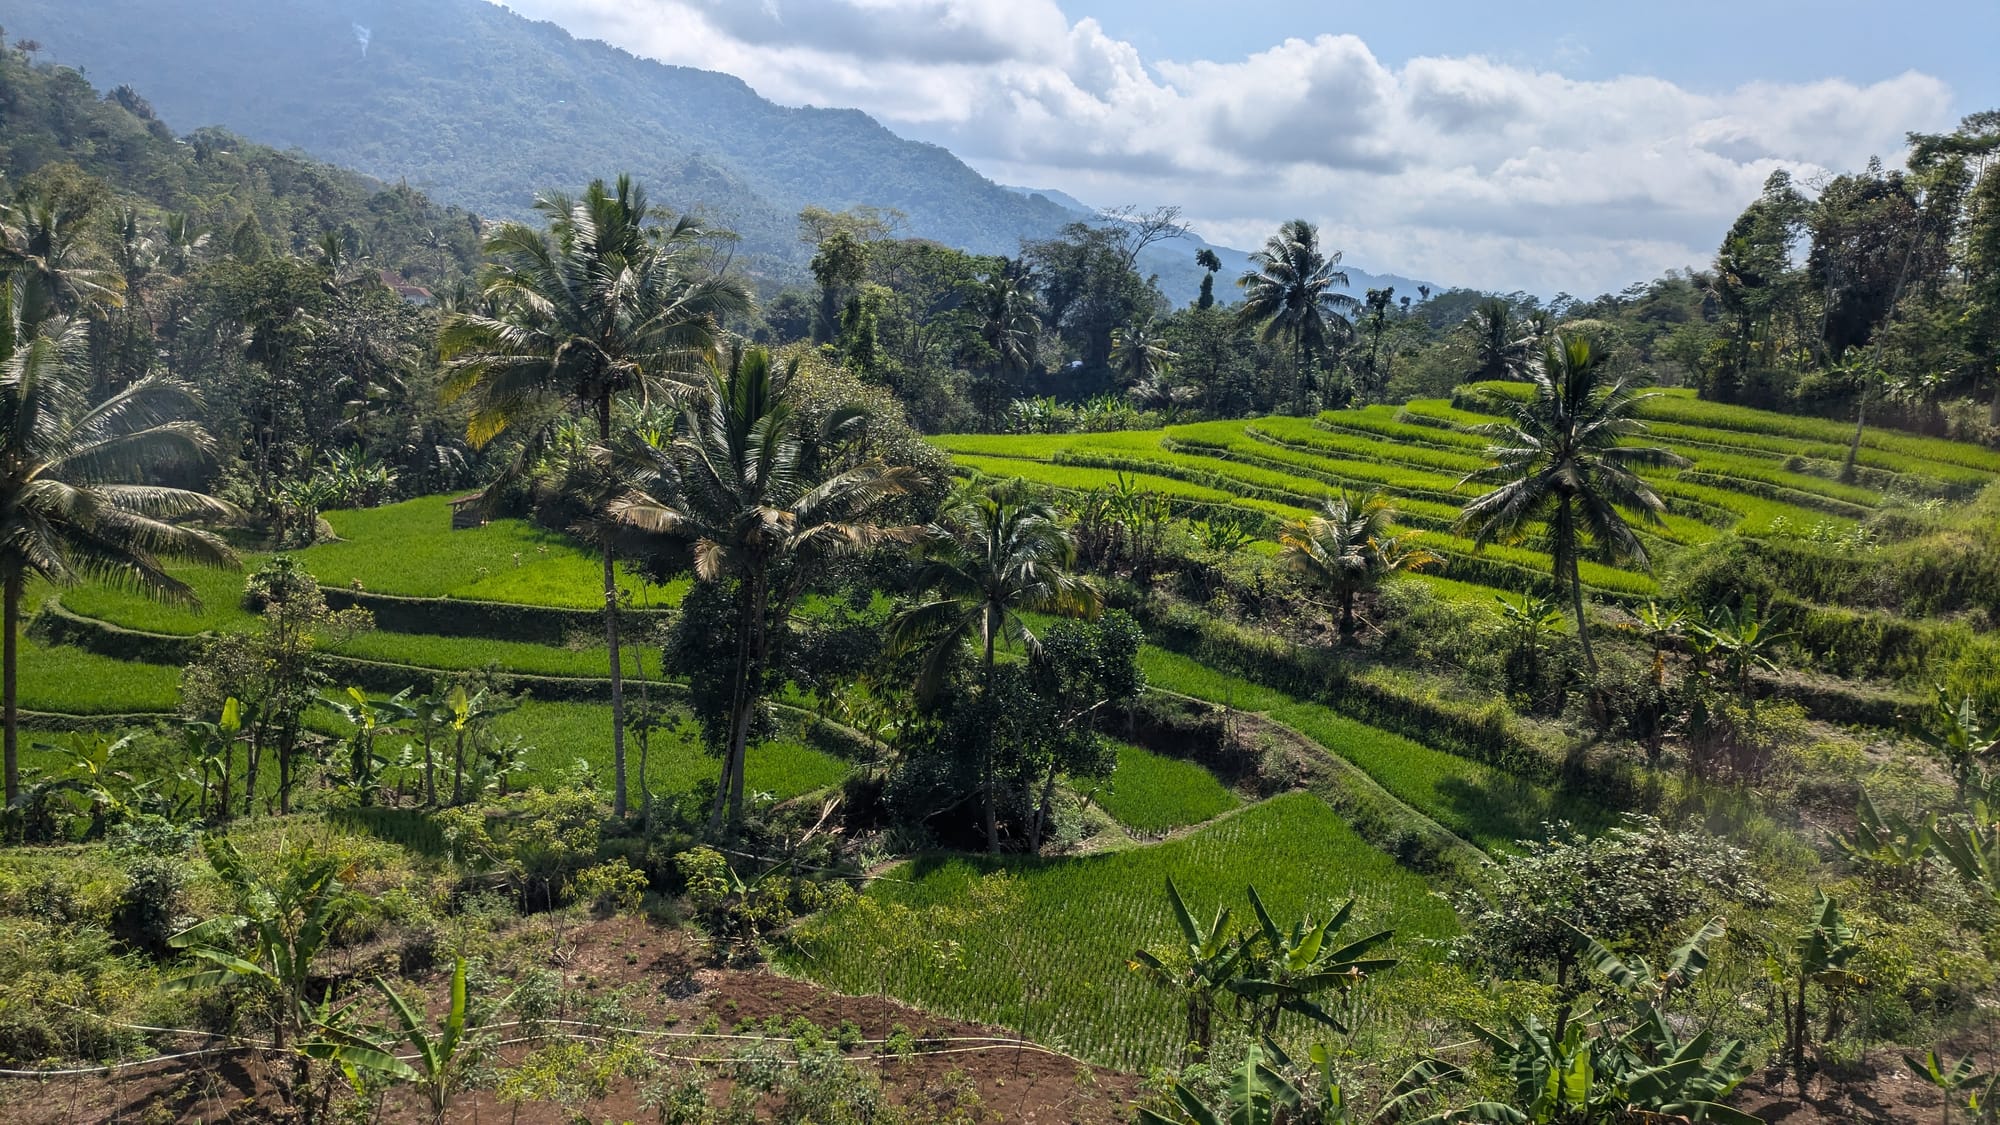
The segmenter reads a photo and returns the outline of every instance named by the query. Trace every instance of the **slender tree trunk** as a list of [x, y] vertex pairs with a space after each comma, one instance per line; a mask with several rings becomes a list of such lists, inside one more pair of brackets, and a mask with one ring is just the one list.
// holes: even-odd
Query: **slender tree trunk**
[[269, 723], [269, 716], [268, 711], [261, 713], [246, 748], [246, 770], [244, 812], [246, 816], [254, 813], [255, 799], [264, 735]]
[[[618, 599], [614, 549], [607, 529], [603, 550], [604, 610], [609, 663], [614, 770], [613, 812], [615, 817], [625, 818], [628, 808], [623, 681], [619, 640]], [[611, 434], [611, 396], [608, 392], [598, 398], [597, 406], [600, 443], [608, 445]]]
[[622, 819], [627, 813], [627, 773], [625, 739], [624, 700], [619, 634], [616, 573], [614, 552], [607, 541], [603, 554], [605, 630], [609, 655], [614, 771], [613, 815]]
[[455, 807], [463, 804], [464, 750], [464, 730], [456, 732], [454, 755], [453, 793], [452, 802]]
[[1848, 451], [1839, 474], [1839, 480], [1843, 483], [1851, 483], [1856, 479], [1859, 452], [1864, 431], [1869, 394], [1868, 389], [1864, 386], [1857, 407], [1856, 423]]
[[19, 785], [18, 741], [18, 636], [20, 621], [20, 605], [23, 595], [23, 576], [17, 571], [9, 571], [4, 583], [4, 654], [0, 656], [0, 708], [4, 712], [4, 787], [6, 804], [11, 805], [18, 795]]
[[1340, 641], [1344, 644], [1351, 643], [1354, 633], [1354, 614], [1355, 592], [1351, 589], [1342, 591], [1342, 608], [1339, 626]]
[[1048, 768], [1037, 809], [1030, 841], [1030, 854], [1039, 854], [1045, 832], [1050, 820], [1051, 807], [1059, 771], [1059, 764], [1052, 760]]
[[425, 806], [434, 807], [436, 803], [435, 765], [431, 735], [427, 727], [423, 741], [425, 758], [424, 781]]
[[1580, 574], [1579, 552], [1570, 497], [1564, 496], [1558, 512], [1557, 543], [1563, 554], [1580, 647], [1588, 670], [1595, 676], [1597, 666], [1589, 635]]
[[731, 823], [740, 823], [744, 813], [744, 794], [747, 770], [747, 744], [751, 726], [761, 699], [762, 682], [768, 656], [768, 639], [766, 631], [769, 595], [766, 576], [760, 571], [753, 583], [750, 607], [752, 618], [748, 668], [741, 699], [741, 713], [732, 747], [733, 769], [730, 794]]
[[[997, 805], [994, 770], [994, 749], [990, 735], [983, 741], [982, 783], [984, 810], [984, 825], [989, 853], [997, 855], [1000, 849], [997, 831]], [[983, 666], [983, 689], [987, 703], [991, 703], [995, 654], [995, 627], [989, 619], [985, 628]]]

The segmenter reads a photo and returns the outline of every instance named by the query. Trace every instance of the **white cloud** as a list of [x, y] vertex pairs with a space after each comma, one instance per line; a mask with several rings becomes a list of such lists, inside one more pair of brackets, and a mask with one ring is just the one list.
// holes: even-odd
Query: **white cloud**
[[1650, 76], [1584, 81], [1478, 57], [1422, 57], [1388, 67], [1353, 35], [1288, 40], [1244, 59], [1150, 60], [1090, 19], [1070, 21], [1054, 0], [507, 0], [510, 7], [664, 61], [736, 73], [768, 98], [792, 104], [858, 106], [906, 134], [944, 144], [996, 180], [1058, 188], [1097, 203], [1182, 203], [1208, 238], [1253, 247], [1285, 217], [1312, 218], [1353, 265], [1487, 287], [1592, 293], [1709, 259], [1722, 231], [1775, 168], [1804, 179], [1900, 153], [1904, 132], [1948, 125], [1952, 94], [1942, 81], [1915, 71], [1865, 86], [1834, 80], [1798, 84], [1750, 83], [1733, 90], [1701, 93]]

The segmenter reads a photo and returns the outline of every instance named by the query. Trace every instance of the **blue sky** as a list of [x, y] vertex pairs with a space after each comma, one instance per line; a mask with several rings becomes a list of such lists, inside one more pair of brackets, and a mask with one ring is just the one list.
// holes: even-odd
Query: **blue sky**
[[780, 103], [860, 107], [903, 135], [942, 144], [997, 181], [1058, 189], [1097, 205], [1180, 205], [1209, 239], [1253, 248], [1285, 218], [1306, 217], [1359, 268], [1493, 289], [1589, 295], [1711, 260], [1719, 236], [1774, 170], [1809, 187], [1876, 156], [1899, 162], [1906, 131], [1947, 129], [1968, 111], [2000, 106], [2000, 0], [1865, 6], [1851, 0], [1677, 0], [1673, 5], [1608, 1], [1507, 5], [1448, 0], [1376, 5], [1276, 0], [507, 0], [510, 7], [664, 61], [730, 72]]

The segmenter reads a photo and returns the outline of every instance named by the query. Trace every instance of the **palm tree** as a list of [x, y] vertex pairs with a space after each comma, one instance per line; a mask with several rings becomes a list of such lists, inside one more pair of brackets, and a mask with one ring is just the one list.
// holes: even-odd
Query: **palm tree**
[[20, 193], [12, 206], [0, 206], [0, 269], [20, 280], [20, 290], [13, 298], [20, 321], [33, 326], [51, 318], [70, 316], [96, 307], [122, 304], [123, 279], [102, 254], [95, 239], [88, 236], [99, 204], [96, 195], [46, 185]]
[[[714, 357], [721, 317], [748, 308], [749, 296], [739, 283], [703, 269], [702, 226], [687, 215], [667, 225], [655, 224], [643, 190], [622, 175], [612, 189], [595, 180], [579, 200], [550, 194], [535, 205], [547, 219], [546, 231], [515, 222], [504, 225], [486, 243], [485, 308], [462, 309], [447, 316], [440, 339], [447, 372], [442, 391], [447, 401], [469, 396], [475, 404], [467, 435], [478, 446], [529, 418], [547, 426], [553, 405], [567, 405], [595, 419], [601, 445], [610, 442], [614, 400], [635, 393], [647, 398], [684, 389], [691, 373]], [[610, 669], [614, 764], [614, 811], [622, 817], [627, 808], [622, 672], [619, 650], [615, 553], [608, 539], [602, 549], [604, 612]]]
[[0, 587], [4, 587], [4, 792], [10, 803], [18, 793], [18, 640], [26, 581], [36, 577], [61, 585], [85, 579], [120, 581], [166, 601], [194, 602], [193, 590], [166, 571], [163, 558], [182, 558], [212, 566], [234, 566], [235, 556], [217, 536], [170, 522], [185, 517], [225, 518], [234, 514], [233, 507], [204, 495], [179, 489], [123, 482], [152, 470], [200, 461], [213, 451], [213, 441], [196, 423], [174, 420], [196, 397], [185, 385], [159, 377], [142, 378], [96, 406], [90, 406], [72, 357], [83, 344], [82, 322], [26, 323], [20, 310], [33, 278], [15, 277], [0, 281]]
[[1280, 538], [1280, 560], [1308, 585], [1336, 599], [1324, 608], [1339, 610], [1339, 631], [1342, 644], [1351, 642], [1354, 631], [1354, 605], [1357, 594], [1374, 589], [1393, 574], [1418, 570], [1441, 561], [1431, 551], [1408, 544], [1408, 537], [1390, 534], [1394, 512], [1386, 499], [1372, 491], [1357, 503], [1344, 494], [1326, 502], [1320, 515], [1288, 524]]
[[1195, 264], [1204, 271], [1196, 307], [1206, 309], [1213, 307], [1214, 301], [1213, 287], [1215, 274], [1222, 269], [1222, 262], [1211, 248], [1204, 247], [1196, 251]]
[[1160, 383], [1177, 357], [1162, 338], [1157, 323], [1149, 316], [1141, 316], [1114, 332], [1111, 359], [1113, 368], [1127, 387]]
[[[712, 366], [706, 384], [685, 409], [676, 433], [635, 434], [626, 452], [632, 487], [608, 506], [610, 518], [641, 533], [662, 536], [691, 548], [693, 576], [704, 583], [735, 581], [737, 602], [733, 692], [722, 776], [710, 820], [711, 831], [721, 828], [726, 809], [730, 823], [740, 822], [743, 806], [745, 754], [772, 652], [767, 621], [791, 611], [817, 565], [830, 557], [869, 550], [904, 533], [874, 522], [889, 501], [922, 483], [917, 470], [872, 459], [832, 475], [815, 474], [808, 463], [804, 419], [791, 396], [797, 363], [779, 368], [764, 349], [751, 349], [724, 366]], [[855, 410], [830, 413], [819, 438], [833, 441], [857, 429], [865, 418]]]
[[1531, 326], [1523, 326], [1513, 315], [1512, 308], [1500, 298], [1488, 298], [1480, 303], [1465, 325], [1472, 337], [1475, 367], [1470, 376], [1478, 380], [1518, 380], [1526, 377], [1537, 335]]
[[1317, 228], [1301, 218], [1288, 221], [1251, 258], [1253, 268], [1237, 280], [1247, 295], [1239, 315], [1244, 324], [1260, 324], [1264, 341], [1290, 345], [1299, 379], [1295, 413], [1305, 413], [1307, 396], [1317, 389], [1311, 362], [1326, 356], [1334, 346], [1346, 344], [1353, 334], [1346, 314], [1360, 308], [1354, 297], [1339, 291], [1348, 286], [1348, 275], [1338, 268], [1342, 255], [1338, 250], [1326, 255], [1319, 248]]
[[1004, 379], [1024, 374], [1033, 367], [1036, 357], [1041, 327], [1041, 320], [1030, 279], [1017, 265], [1004, 261], [980, 285], [976, 293], [981, 338], [992, 353], [996, 375]]
[[1556, 333], [1530, 370], [1534, 393], [1529, 399], [1506, 406], [1512, 420], [1488, 428], [1499, 441], [1486, 450], [1494, 464], [1463, 479], [1504, 482], [1464, 507], [1459, 526], [1474, 526], [1477, 545], [1525, 531], [1531, 524], [1546, 520], [1556, 581], [1569, 592], [1583, 656], [1592, 673], [1597, 669], [1585, 619], [1579, 563], [1586, 541], [1614, 560], [1647, 564], [1645, 549], [1627, 521], [1626, 510], [1658, 525], [1665, 502], [1632, 470], [1642, 466], [1682, 467], [1689, 463], [1664, 448], [1625, 445], [1624, 440], [1647, 432], [1645, 424], [1634, 417], [1638, 405], [1652, 395], [1638, 392], [1623, 379], [1609, 382], [1602, 353], [1585, 336]]
[[[1030, 649], [1037, 643], [1023, 613], [1049, 612], [1073, 615], [1094, 613], [1100, 605], [1099, 593], [1086, 579], [1072, 572], [1076, 546], [1050, 505], [1029, 495], [1014, 481], [960, 492], [923, 531], [921, 542], [926, 561], [913, 583], [930, 597], [900, 611], [889, 624], [889, 648], [900, 652], [922, 647], [926, 653], [918, 685], [920, 696], [929, 697], [941, 688], [951, 664], [968, 639], [976, 639], [980, 653], [983, 691], [991, 688], [999, 640], [1010, 635]], [[999, 851], [995, 781], [990, 753], [980, 770], [988, 850]]]

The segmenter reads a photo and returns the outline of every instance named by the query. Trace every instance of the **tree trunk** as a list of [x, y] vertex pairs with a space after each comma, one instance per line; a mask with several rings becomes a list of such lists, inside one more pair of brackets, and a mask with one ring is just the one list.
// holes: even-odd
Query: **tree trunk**
[[6, 803], [10, 806], [17, 797], [19, 788], [18, 735], [18, 636], [20, 621], [20, 603], [23, 596], [23, 579], [19, 571], [8, 573], [4, 585], [4, 654], [0, 656], [0, 711], [4, 711], [4, 786]]
[[264, 734], [268, 726], [269, 717], [267, 712], [260, 714], [246, 748], [246, 770], [244, 810], [245, 816], [254, 815], [254, 807]]
[[748, 722], [751, 712], [748, 704], [752, 641], [749, 615], [752, 611], [753, 596], [747, 578], [739, 584], [737, 622], [737, 651], [729, 728], [723, 754], [723, 765], [711, 811], [708, 828], [711, 835], [720, 832], [731, 794], [736, 789], [738, 762], [736, 748], [740, 741], [747, 741]]
[[1049, 820], [1049, 816], [1059, 771], [1058, 763], [1051, 760], [1042, 790], [1035, 815], [1029, 844], [1030, 854], [1039, 854]]
[[[997, 855], [1000, 849], [997, 831], [997, 804], [994, 773], [994, 749], [990, 737], [983, 743], [982, 788], [984, 811], [984, 825], [989, 853]], [[989, 619], [985, 629], [983, 666], [984, 690], [989, 705], [991, 700], [995, 654], [995, 627]]]
[[605, 629], [609, 655], [614, 777], [613, 814], [622, 819], [627, 813], [627, 776], [622, 671], [619, 641], [617, 590], [614, 552], [607, 541], [603, 554]]
[[1558, 512], [1557, 545], [1563, 553], [1580, 647], [1587, 668], [1594, 677], [1597, 667], [1589, 635], [1580, 574], [1579, 553], [1573, 519], [1571, 497], [1564, 496]]
[[[435, 765], [431, 735], [427, 725], [423, 743], [425, 758], [424, 785], [425, 803], [427, 807], [434, 807], [436, 802]], [[426, 719], [427, 724], [431, 721]]]
[[1868, 391], [1864, 386], [1857, 408], [1856, 424], [1849, 448], [1839, 474], [1839, 480], [1843, 483], [1852, 483], [1856, 478], [1859, 452], [1864, 431], [1868, 398]]
[[463, 804], [464, 748], [464, 733], [462, 729], [456, 733], [454, 757], [453, 795], [452, 802], [455, 807]]
[[1352, 589], [1342, 591], [1342, 604], [1339, 628], [1340, 639], [1343, 644], [1351, 643], [1355, 631], [1354, 626], [1354, 607], [1356, 594]]

